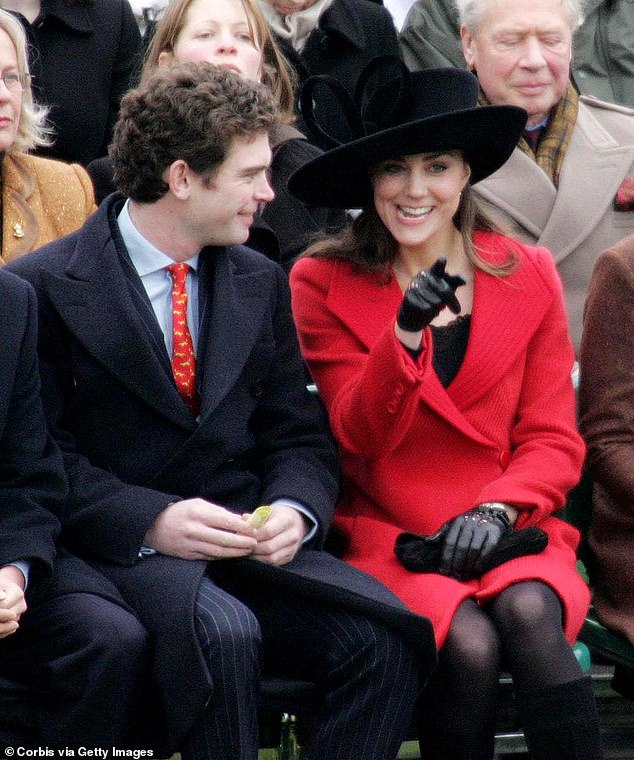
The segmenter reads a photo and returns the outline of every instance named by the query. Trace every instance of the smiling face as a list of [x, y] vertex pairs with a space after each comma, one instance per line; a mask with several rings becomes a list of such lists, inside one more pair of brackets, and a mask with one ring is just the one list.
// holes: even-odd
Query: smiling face
[[[18, 132], [22, 102], [22, 89], [8, 89], [0, 79], [0, 154], [10, 149], [14, 142]], [[0, 28], [0, 74], [19, 74], [16, 50], [10, 37], [4, 30]]]
[[253, 219], [261, 204], [271, 201], [274, 195], [266, 177], [271, 158], [268, 135], [263, 132], [247, 138], [235, 138], [225, 159], [210, 179], [191, 173], [191, 190], [188, 200], [189, 229], [199, 241], [201, 247], [208, 245], [227, 245], [243, 243], [247, 240]]
[[375, 208], [382, 221], [398, 244], [401, 253], [439, 250], [439, 255], [447, 255], [443, 248], [455, 233], [453, 218], [459, 206], [461, 192], [468, 182], [470, 170], [458, 152], [439, 154], [426, 153], [384, 161], [377, 166], [372, 173]]
[[159, 67], [175, 63], [204, 61], [233, 70], [250, 81], [260, 81], [262, 70], [262, 53], [253, 35], [246, 12], [240, 0], [193, 0], [186, 13], [183, 26], [174, 43], [172, 51], [162, 51], [158, 57]]
[[480, 25], [472, 32], [463, 27], [461, 31], [464, 54], [468, 66], [476, 71], [482, 90], [493, 105], [514, 105], [524, 108], [529, 114], [528, 124], [534, 125], [543, 120], [561, 99], [568, 85], [572, 42], [571, 22], [560, 0], [482, 0], [484, 13]]

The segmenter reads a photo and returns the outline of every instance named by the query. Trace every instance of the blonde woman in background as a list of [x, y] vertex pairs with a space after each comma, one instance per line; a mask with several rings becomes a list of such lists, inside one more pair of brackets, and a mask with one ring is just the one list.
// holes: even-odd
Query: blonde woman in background
[[33, 102], [26, 52], [26, 40], [24, 31], [18, 20], [8, 12], [0, 10], [0, 131], [2, 226], [2, 244], [1, 259], [4, 263], [78, 229], [95, 208], [93, 188], [86, 172], [80, 166], [29, 155], [30, 151], [51, 142], [45, 125], [46, 110]]

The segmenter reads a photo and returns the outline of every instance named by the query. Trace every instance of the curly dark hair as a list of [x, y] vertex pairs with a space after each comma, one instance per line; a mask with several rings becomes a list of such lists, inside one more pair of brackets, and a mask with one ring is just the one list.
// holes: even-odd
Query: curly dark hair
[[140, 202], [153, 202], [162, 197], [169, 189], [163, 178], [165, 170], [177, 159], [185, 161], [192, 171], [209, 181], [215, 169], [225, 160], [234, 139], [271, 131], [279, 122], [279, 112], [269, 88], [263, 85], [247, 81], [234, 72], [204, 62], [179, 64], [158, 70], [141, 85], [124, 96], [110, 151], [114, 166], [114, 177], [117, 187], [131, 199]]

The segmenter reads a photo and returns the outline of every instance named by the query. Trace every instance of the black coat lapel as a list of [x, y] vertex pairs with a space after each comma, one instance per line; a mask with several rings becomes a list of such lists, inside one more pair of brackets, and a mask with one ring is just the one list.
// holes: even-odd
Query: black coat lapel
[[179, 424], [194, 429], [195, 421], [182, 400], [155, 344], [152, 340], [135, 304], [111, 232], [103, 207], [87, 224], [86, 233], [81, 239], [62, 276], [45, 273], [45, 286], [53, 304], [69, 329], [91, 355], [109, 372], [156, 410]]
[[[260, 332], [265, 311], [271, 302], [271, 282], [270, 271], [251, 266], [246, 271], [232, 258], [232, 247], [209, 249], [202, 254], [207, 258], [202, 268], [199, 294], [202, 316], [198, 353], [198, 365], [200, 373], [199, 387], [201, 395], [201, 421], [213, 411], [238, 380]], [[213, 256], [213, 277], [207, 270]]]

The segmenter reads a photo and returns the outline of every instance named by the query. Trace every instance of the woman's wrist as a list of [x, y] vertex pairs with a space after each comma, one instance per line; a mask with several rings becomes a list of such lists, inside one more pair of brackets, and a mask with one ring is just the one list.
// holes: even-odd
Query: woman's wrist
[[397, 338], [405, 347], [416, 352], [420, 349], [422, 340], [423, 331], [421, 330], [414, 332], [407, 331], [402, 328], [395, 321], [394, 331]]
[[494, 513], [497, 512], [506, 515], [510, 524], [514, 524], [520, 512], [516, 508], [509, 504], [504, 502], [486, 502], [478, 505], [478, 509], [484, 510], [490, 510]]

